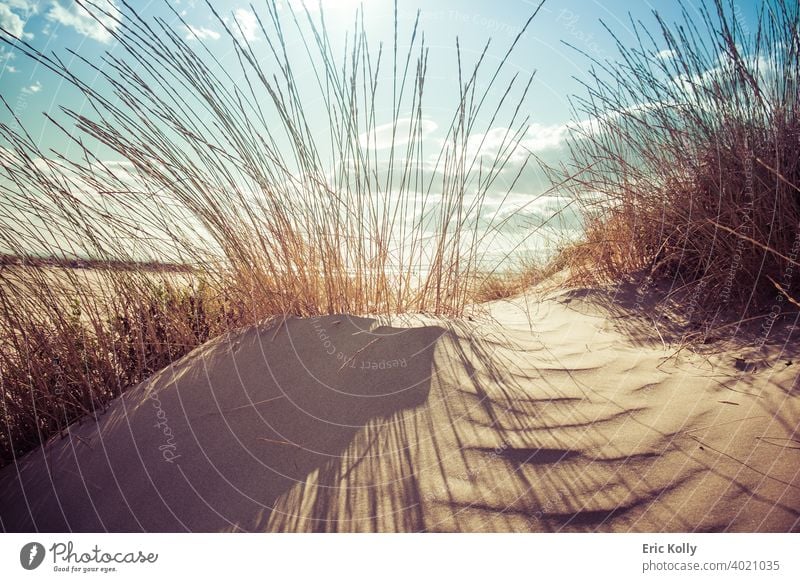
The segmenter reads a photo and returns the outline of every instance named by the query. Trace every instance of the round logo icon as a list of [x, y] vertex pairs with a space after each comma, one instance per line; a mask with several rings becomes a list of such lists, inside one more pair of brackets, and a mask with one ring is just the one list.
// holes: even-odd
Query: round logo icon
[[45, 557], [45, 549], [43, 545], [37, 542], [30, 542], [23, 546], [20, 552], [20, 562], [23, 568], [27, 570], [32, 570], [41, 565]]

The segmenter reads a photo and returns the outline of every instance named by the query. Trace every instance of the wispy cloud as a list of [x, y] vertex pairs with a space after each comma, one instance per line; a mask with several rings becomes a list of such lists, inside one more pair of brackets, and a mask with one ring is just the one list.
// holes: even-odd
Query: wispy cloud
[[7, 2], [0, 2], [0, 27], [17, 37], [22, 37], [24, 26], [22, 18], [15, 12], [11, 8]]
[[3, 46], [0, 46], [0, 65], [7, 63], [16, 58], [16, 54], [9, 49]]
[[40, 92], [42, 88], [42, 84], [38, 81], [37, 81], [32, 84], [23, 88], [22, 91], [24, 94], [29, 95], [34, 94]]
[[676, 54], [674, 50], [669, 49], [665, 49], [660, 51], [655, 54], [655, 58], [659, 60], [664, 61], [670, 60], [675, 58]]
[[289, 7], [293, 11], [302, 13], [307, 11], [312, 14], [318, 13], [320, 9], [320, 5], [326, 12], [331, 10], [342, 9], [349, 11], [355, 10], [359, 3], [358, 0], [278, 0], [276, 4], [279, 10]]
[[472, 134], [468, 139], [468, 157], [471, 158], [476, 154], [483, 157], [495, 158], [502, 150], [504, 157], [508, 156], [509, 162], [513, 164], [522, 162], [533, 153], [556, 149], [562, 147], [570, 129], [569, 125], [565, 124], [544, 125], [533, 122], [529, 127], [518, 143], [514, 144], [514, 132], [504, 127], [491, 128], [488, 132]]
[[568, 128], [566, 125], [544, 125], [534, 123], [529, 128], [521, 142], [523, 146], [532, 152], [537, 152], [561, 147], [565, 139]]
[[235, 11], [234, 16], [236, 22], [233, 27], [238, 31], [240, 29], [241, 34], [246, 41], [251, 42], [257, 40], [258, 23], [256, 17], [252, 11], [240, 8]]
[[428, 119], [422, 119], [419, 128], [415, 127], [412, 129], [412, 118], [402, 118], [398, 120], [396, 125], [392, 123], [387, 123], [376, 127], [374, 131], [362, 133], [359, 137], [362, 146], [373, 148], [379, 150], [392, 148], [392, 137], [394, 133], [394, 146], [397, 147], [407, 144], [409, 140], [409, 131], [413, 131], [416, 138], [416, 132], [419, 130], [423, 139], [433, 133], [439, 127], [436, 123]]
[[111, 31], [115, 31], [118, 27], [118, 21], [122, 15], [115, 0], [95, 0], [96, 9], [86, 4], [85, 8], [72, 0], [62, 4], [63, 0], [53, 0], [50, 9], [46, 14], [46, 18], [63, 26], [71, 27], [79, 33], [87, 37], [102, 43], [109, 43], [113, 38]]
[[185, 38], [188, 40], [218, 40], [220, 37], [220, 33], [215, 30], [205, 27], [199, 26], [187, 25]]
[[[304, 11], [304, 4], [303, 0], [278, 0], [277, 4], [277, 8], [281, 10], [287, 7], [294, 11]], [[314, 1], [309, 2], [305, 2], [305, 7], [310, 11], [315, 13], [318, 9], [318, 3]]]
[[23, 12], [26, 18], [38, 12], [38, 0], [2, 0], [0, 4], [4, 4], [8, 6], [13, 10]]

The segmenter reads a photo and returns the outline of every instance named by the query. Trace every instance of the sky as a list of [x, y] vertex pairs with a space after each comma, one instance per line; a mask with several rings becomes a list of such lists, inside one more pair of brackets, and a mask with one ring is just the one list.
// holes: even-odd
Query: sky
[[[631, 21], [642, 21], [648, 29], [655, 31], [654, 9], [670, 22], [680, 19], [681, 5], [675, 1], [578, 0], [550, 0], [545, 3], [507, 62], [509, 73], [535, 74], [532, 88], [522, 107], [530, 125], [522, 144], [550, 163], [565, 155], [564, 141], [568, 124], [576, 119], [570, 107], [570, 96], [585, 94], [581, 82], [588, 80], [587, 73], [592, 58], [604, 61], [616, 59], [615, 40], [602, 24], [608, 25], [622, 44], [635, 44]], [[453, 87], [457, 79], [456, 38], [465, 62], [476, 60], [488, 38], [492, 40], [486, 57], [488, 64], [499, 62], [527, 19], [539, 5], [537, 0], [398, 0], [399, 45], [407, 44], [416, 14], [420, 10], [420, 26], [430, 51], [424, 126], [426, 140], [441, 140], [453, 111]], [[113, 56], [122, 52], [109, 33], [74, 0], [0, 0], [0, 27], [45, 52], [57, 55], [69, 64], [75, 62], [70, 50], [96, 62], [106, 51]], [[42, 149], [69, 150], [69, 140], [45, 121], [44, 112], [59, 118], [61, 106], [83, 112], [83, 96], [32, 60], [5, 45], [0, 48], [0, 93]], [[236, 66], [233, 49], [220, 23], [203, 0], [146, 1], [129, 0], [126, 8], [121, 0], [91, 0], [95, 5], [123, 18], [129, 9], [147, 18], [161, 17], [196, 47], [203, 43], [224, 65]], [[341, 40], [352, 27], [355, 11], [362, 4], [366, 31], [372, 43], [392, 44], [394, 3], [390, 0], [311, 0], [306, 4], [313, 13], [323, 9], [330, 37]], [[247, 1], [214, 1], [213, 6], [228, 25], [238, 24], [244, 37], [256, 47], [267, 48]], [[754, 21], [754, 2], [734, 2], [733, 11], [744, 22]], [[543, 190], [549, 185], [540, 174], [525, 184], [526, 191]], [[299, 8], [302, 0], [279, 0], [282, 9]], [[690, 15], [695, 14], [700, 0], [683, 2]], [[311, 71], [299, 66], [297, 77], [311, 79]], [[252, 3], [259, 15], [267, 15], [262, 1]], [[114, 27], [113, 19], [100, 15], [100, 19]], [[8, 122], [10, 114], [3, 110], [0, 121]], [[390, 118], [387, 110], [378, 125]], [[301, 47], [289, 46], [290, 52]]]
[[[605, 21], [623, 43], [634, 41], [629, 23], [631, 18], [652, 25], [654, 9], [671, 21], [680, 17], [679, 3], [672, 1], [661, 2], [614, 0], [549, 0], [544, 6], [511, 59], [510, 68], [525, 72], [536, 71], [533, 91], [527, 105], [532, 124], [541, 128], [543, 143], [555, 144], [557, 128], [570, 120], [569, 96], [582, 91], [577, 79], [585, 78], [589, 60], [575, 49], [602, 60], [616, 56], [614, 41], [600, 22]], [[441, 67], [435, 71], [440, 78], [453, 80], [455, 59], [455, 40], [458, 36], [464, 55], [477, 55], [488, 38], [493, 38], [488, 58], [499, 59], [539, 2], [530, 0], [399, 0], [398, 7], [400, 31], [409, 31], [417, 10], [421, 10], [421, 26], [432, 52], [432, 60]], [[68, 59], [67, 48], [85, 55], [96, 55], [106, 50], [115, 51], [112, 37], [73, 0], [0, 0], [0, 26], [31, 43], [36, 48], [54, 52]], [[29, 128], [42, 128], [42, 111], [54, 111], [60, 105], [76, 107], [81, 97], [69, 91], [55, 77], [12, 49], [3, 46], [0, 56], [0, 84], [3, 96], [21, 116]], [[203, 0], [173, 0], [170, 4], [182, 15], [198, 36], [224, 58], [233, 54], [221, 28]], [[391, 42], [393, 1], [389, 0], [367, 0], [363, 2], [368, 33], [377, 41]], [[358, 0], [321, 0], [332, 38], [343, 36], [352, 26], [354, 12], [362, 2]], [[249, 14], [249, 3], [242, 1], [214, 1], [214, 6], [225, 18], [240, 19], [245, 34], [256, 40], [260, 34]], [[163, 1], [130, 0], [131, 7], [145, 16], [160, 16], [184, 30]], [[741, 2], [734, 8], [746, 19], [753, 18], [751, 2]], [[108, 3], [113, 11], [122, 4], [117, 0], [101, 0], [97, 5]], [[690, 11], [697, 6], [697, 0], [685, 3]], [[57, 139], [56, 135], [40, 135], [42, 140]], [[255, 2], [255, 9], [263, 15], [264, 7]], [[317, 7], [317, 0], [309, 0], [308, 6]], [[299, 5], [301, 0], [281, 0]]]

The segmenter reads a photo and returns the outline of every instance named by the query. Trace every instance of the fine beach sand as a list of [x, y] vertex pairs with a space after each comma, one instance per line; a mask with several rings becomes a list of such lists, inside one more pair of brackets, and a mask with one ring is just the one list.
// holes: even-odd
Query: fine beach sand
[[0, 472], [0, 516], [3, 531], [679, 531], [796, 531], [800, 529], [800, 395], [799, 364], [786, 350], [725, 347], [702, 354], [671, 347], [628, 308], [610, 309], [593, 290], [570, 290], [535, 299], [531, 295], [487, 305], [489, 314], [453, 321], [413, 318], [376, 319], [344, 316], [278, 320], [213, 340], [115, 401], [96, 419], [87, 419]]

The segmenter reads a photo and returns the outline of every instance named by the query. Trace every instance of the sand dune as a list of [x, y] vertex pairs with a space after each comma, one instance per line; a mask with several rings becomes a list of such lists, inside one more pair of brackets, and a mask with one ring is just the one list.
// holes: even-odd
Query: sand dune
[[87, 420], [0, 473], [0, 518], [5, 531], [789, 531], [800, 529], [800, 403], [799, 364], [784, 353], [760, 356], [761, 367], [741, 366], [744, 356], [732, 347], [713, 355], [674, 351], [646, 332], [635, 333], [632, 314], [601, 307], [579, 289], [536, 301], [524, 298], [492, 304], [488, 315], [474, 320], [444, 321], [416, 318], [388, 321], [342, 316], [282, 320], [216, 339], [120, 398], [94, 420]]

